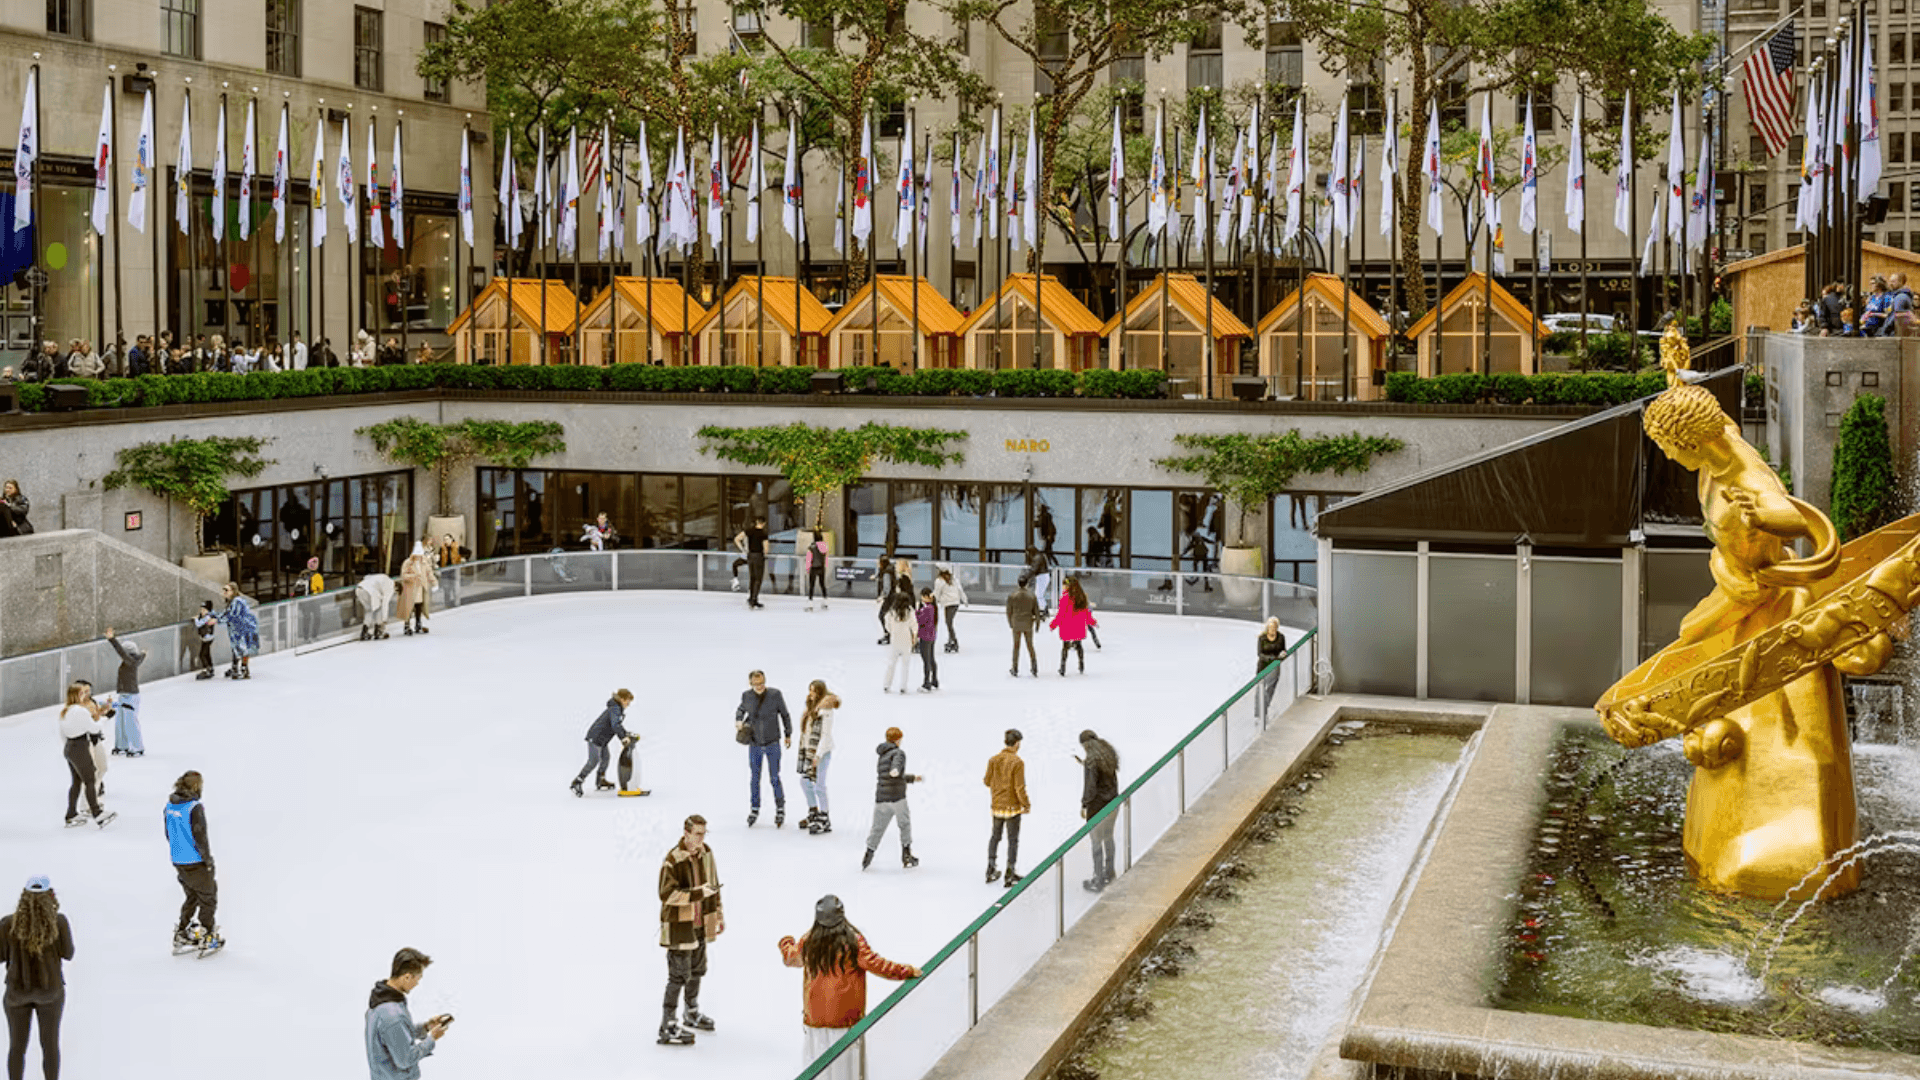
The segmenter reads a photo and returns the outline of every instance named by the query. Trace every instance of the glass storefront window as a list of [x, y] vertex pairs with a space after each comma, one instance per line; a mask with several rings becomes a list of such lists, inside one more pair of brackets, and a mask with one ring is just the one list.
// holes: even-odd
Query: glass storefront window
[[1077, 519], [1075, 511], [1075, 489], [1070, 487], [1040, 487], [1034, 489], [1033, 519], [1029, 545], [1044, 556], [1050, 565], [1067, 565], [1076, 562], [1077, 532], [1072, 525]]
[[519, 501], [520, 519], [518, 534], [518, 551], [523, 554], [544, 552], [552, 549], [555, 545], [548, 503], [548, 474], [542, 471], [526, 470], [520, 473]]
[[1084, 488], [1080, 493], [1080, 528], [1082, 561], [1085, 565], [1098, 568], [1116, 568], [1123, 564], [1126, 535], [1123, 509], [1126, 495], [1123, 489]]
[[386, 335], [442, 331], [457, 314], [457, 290], [455, 282], [457, 221], [454, 217], [409, 211], [402, 216], [409, 241], [403, 249], [390, 238], [382, 249], [361, 243], [363, 324], [383, 341]]
[[733, 532], [723, 532], [725, 524], [722, 514], [720, 478], [709, 476], [683, 476], [682, 529], [683, 536], [682, 547], [699, 550], [718, 550], [731, 539]]
[[930, 558], [934, 548], [934, 515], [936, 485], [928, 482], [896, 481], [891, 484], [892, 500], [890, 526], [895, 533], [893, 548], [896, 553], [905, 555], [917, 561]]
[[1179, 543], [1177, 555], [1183, 570], [1204, 573], [1217, 572], [1219, 552], [1223, 537], [1225, 506], [1222, 497], [1207, 491], [1182, 491], [1177, 496]]
[[888, 484], [870, 481], [848, 487], [846, 491], [846, 537], [845, 554], [852, 556], [875, 556], [887, 553], [898, 530], [887, 514]]
[[516, 553], [516, 476], [512, 470], [496, 469], [479, 469], [477, 476], [478, 521], [475, 551], [478, 558], [489, 558], [510, 555]]
[[204, 523], [206, 544], [233, 552], [235, 580], [242, 592], [265, 602], [298, 595], [308, 559], [318, 556], [328, 589], [350, 586], [369, 573], [396, 575], [414, 540], [411, 527], [411, 475], [405, 471], [237, 491], [227, 504]]
[[1311, 586], [1317, 586], [1317, 542], [1313, 531], [1319, 515], [1326, 508], [1339, 503], [1345, 495], [1282, 495], [1273, 500], [1269, 516], [1270, 532], [1270, 576], [1277, 580], [1292, 581]]
[[984, 532], [985, 536], [984, 553], [986, 562], [1024, 565], [1027, 543], [1026, 486], [1016, 484], [989, 484], [979, 486], [983, 499]]
[[641, 478], [641, 527], [635, 538], [635, 546], [642, 548], [676, 548], [681, 546], [680, 533], [680, 477], [666, 475], [646, 475]]
[[971, 562], [980, 560], [981, 534], [981, 512], [979, 502], [979, 487], [967, 484], [944, 484], [939, 486], [939, 533], [940, 555], [943, 560]]
[[627, 472], [550, 472], [547, 488], [550, 497], [547, 510], [554, 518], [553, 528], [557, 546], [582, 549], [587, 543], [582, 539], [585, 527], [596, 520], [598, 514], [605, 513], [618, 534], [609, 548], [632, 547], [640, 526], [640, 501], [638, 477]]
[[93, 190], [90, 184], [85, 189], [47, 184], [43, 187], [36, 230], [40, 256], [39, 266], [49, 275], [43, 294], [41, 339], [58, 341], [63, 354], [70, 339], [81, 338], [93, 343], [97, 351], [102, 345], [96, 314], [97, 273], [100, 264], [95, 251], [100, 238], [93, 234], [89, 219]]
[[1131, 520], [1128, 532], [1129, 565], [1135, 569], [1168, 570], [1172, 569], [1173, 491], [1159, 489], [1139, 489], [1131, 492]]

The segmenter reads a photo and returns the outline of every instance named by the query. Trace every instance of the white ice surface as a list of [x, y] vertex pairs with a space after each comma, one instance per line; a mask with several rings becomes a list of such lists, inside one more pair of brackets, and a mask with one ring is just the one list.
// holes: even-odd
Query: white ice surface
[[[882, 956], [920, 964], [1001, 893], [981, 880], [989, 818], [982, 773], [1006, 726], [1021, 727], [1033, 810], [1022, 838], [1023, 869], [1047, 855], [1078, 823], [1077, 732], [1093, 726], [1118, 746], [1127, 783], [1252, 674], [1256, 628], [1249, 622], [1103, 614], [1103, 652], [1088, 647], [1088, 675], [1055, 676], [1058, 644], [1040, 634], [1042, 678], [1008, 678], [1004, 616], [988, 609], [960, 615], [962, 654], [941, 654], [939, 694], [880, 695], [885, 657], [871, 600], [808, 614], [786, 597], [751, 615], [736, 595], [621, 593], [496, 602], [438, 615], [430, 635], [256, 659], [251, 682], [168, 680], [144, 688], [145, 758], [111, 760], [106, 804], [122, 816], [105, 831], [61, 827], [67, 780], [51, 710], [0, 720], [0, 910], [30, 873], [49, 873], [75, 932], [63, 1037], [67, 1077], [151, 1080], [333, 1080], [366, 1075], [361, 1025], [369, 990], [400, 945], [422, 948], [436, 961], [412, 1001], [416, 1019], [451, 1010], [459, 1020], [424, 1070], [427, 1080], [525, 1080], [532, 1077], [789, 1078], [801, 1069], [800, 972], [781, 966], [774, 942], [808, 928], [815, 899], [833, 891]], [[829, 779], [835, 832], [811, 838], [793, 827], [807, 810], [786, 752], [787, 827], [774, 830], [770, 795], [757, 828], [746, 829], [746, 749], [733, 742], [731, 713], [752, 667], [764, 668], [798, 715], [808, 680], [821, 677], [843, 697]], [[654, 1045], [666, 968], [658, 941], [657, 867], [692, 812], [708, 816], [726, 903], [727, 932], [712, 945], [701, 1003], [720, 1028], [691, 1048]], [[189, 767], [202, 771], [228, 949], [205, 962], [170, 956], [168, 937], [180, 903], [160, 816], [174, 778]], [[584, 758], [584, 731], [618, 685], [637, 693], [627, 723], [639, 733], [647, 799], [573, 798], [565, 786]], [[902, 726], [911, 770], [928, 778], [910, 789], [919, 869], [903, 872], [893, 831], [864, 875], [858, 868], [872, 805], [875, 748], [888, 725]], [[873, 979], [870, 1005], [895, 986]]]

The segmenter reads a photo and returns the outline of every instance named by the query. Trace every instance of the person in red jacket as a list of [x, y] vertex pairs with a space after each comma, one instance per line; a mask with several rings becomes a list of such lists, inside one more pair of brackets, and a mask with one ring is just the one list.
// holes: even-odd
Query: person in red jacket
[[1056, 613], [1048, 626], [1058, 631], [1062, 643], [1059, 670], [1061, 676], [1066, 675], [1066, 662], [1069, 649], [1077, 655], [1079, 673], [1084, 673], [1084, 651], [1083, 642], [1089, 632], [1097, 623], [1092, 614], [1089, 601], [1077, 578], [1067, 578]]
[[[777, 944], [786, 967], [803, 967], [803, 1020], [805, 1036], [802, 1067], [812, 1064], [865, 1016], [867, 973], [898, 982], [922, 976], [919, 968], [890, 961], [873, 952], [863, 935], [847, 921], [843, 904], [837, 896], [827, 894], [816, 905], [813, 927], [797, 939], [786, 935]], [[858, 1056], [848, 1052], [819, 1074], [817, 1080], [857, 1080]]]

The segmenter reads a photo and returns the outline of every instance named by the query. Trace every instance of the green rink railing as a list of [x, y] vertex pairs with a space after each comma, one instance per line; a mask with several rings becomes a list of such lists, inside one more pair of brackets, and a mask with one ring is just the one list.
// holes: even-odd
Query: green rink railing
[[1282, 659], [1270, 665], [1199, 724], [1013, 887], [925, 963], [920, 977], [905, 982], [795, 1078], [809, 1080], [827, 1076], [857, 1076], [859, 1080], [918, 1080], [1105, 894], [1081, 888], [1081, 877], [1092, 873], [1094, 844], [1117, 831], [1115, 877], [1132, 869], [1137, 858], [1157, 841], [1301, 693], [1311, 691], [1318, 634], [1310, 628]]

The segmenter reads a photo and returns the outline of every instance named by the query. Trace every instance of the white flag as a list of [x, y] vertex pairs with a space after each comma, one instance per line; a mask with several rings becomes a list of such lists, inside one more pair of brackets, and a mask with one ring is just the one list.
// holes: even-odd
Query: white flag
[[1666, 178], [1666, 226], [1669, 239], [1679, 240], [1683, 238], [1687, 214], [1685, 184], [1684, 135], [1682, 125], [1682, 107], [1677, 86], [1673, 92], [1670, 113], [1671, 117]]
[[801, 195], [797, 127], [797, 112], [789, 115], [789, 130], [782, 186], [782, 227], [786, 234], [797, 242], [802, 238], [804, 227], [804, 209], [799, 200]]
[[[1858, 127], [1859, 152], [1857, 197], [1861, 202], [1876, 193], [1882, 176], [1881, 132], [1878, 112], [1877, 81], [1873, 63], [1873, 48], [1862, 48], [1861, 53], [1857, 123]], [[1869, 31], [1864, 39], [1870, 43], [1875, 39]]]
[[1293, 124], [1290, 153], [1289, 175], [1286, 191], [1286, 213], [1283, 242], [1291, 242], [1295, 240], [1304, 224], [1303, 203], [1307, 172], [1307, 144], [1305, 138], [1305, 127], [1301, 100], [1296, 96], [1296, 112]]
[[1120, 234], [1120, 212], [1124, 174], [1124, 156], [1119, 107], [1116, 103], [1113, 110], [1108, 183], [1107, 190], [1109, 201], [1107, 231], [1110, 238]]
[[609, 123], [604, 121], [599, 147], [599, 185], [597, 194], [598, 218], [598, 259], [605, 260], [609, 258], [620, 234], [617, 218], [616, 184], [624, 188], [624, 180], [617, 178]]
[[385, 227], [385, 216], [382, 209], [380, 185], [377, 178], [377, 161], [375, 151], [375, 137], [376, 121], [370, 116], [366, 126], [367, 137], [366, 194], [369, 219], [368, 246], [382, 249], [386, 246]]
[[972, 213], [973, 219], [972, 242], [977, 250], [982, 238], [987, 219], [986, 207], [990, 188], [987, 165], [988, 157], [987, 143], [984, 138], [978, 143], [976, 169], [973, 179], [973, 192]]
[[250, 98], [243, 138], [241, 170], [239, 181], [238, 216], [239, 239], [245, 241], [250, 237], [253, 228], [252, 213], [253, 182], [257, 167], [255, 140], [256, 122], [255, 102]]
[[642, 246], [652, 235], [654, 222], [651, 208], [652, 172], [647, 132], [642, 120], [639, 133], [637, 147], [639, 158], [639, 195], [635, 210], [635, 242]]
[[1440, 127], [1436, 102], [1430, 102], [1429, 124], [1423, 150], [1422, 173], [1426, 180], [1426, 218], [1428, 227], [1437, 235], [1442, 235], [1444, 226], [1444, 209], [1442, 200], [1441, 153]]
[[1618, 162], [1616, 173], [1616, 199], [1614, 207], [1614, 225], [1622, 235], [1630, 238], [1632, 226], [1631, 218], [1632, 188], [1636, 171], [1632, 140], [1632, 118], [1631, 91], [1627, 90], [1623, 101]]
[[558, 251], [561, 256], [571, 256], [577, 251], [579, 238], [579, 214], [580, 192], [577, 125], [570, 127], [567, 156], [558, 194], [558, 204], [560, 212]]
[[1796, 207], [1795, 228], [1818, 232], [1822, 169], [1822, 140], [1818, 137], [1824, 77], [1816, 75], [1809, 83], [1803, 141], [1803, 159], [1801, 169], [1801, 180]]
[[687, 143], [684, 129], [678, 129], [675, 163], [670, 169], [673, 179], [672, 196], [674, 200], [673, 219], [673, 239], [683, 253], [698, 245], [699, 237], [699, 220], [695, 210], [695, 194], [692, 189], [693, 168], [690, 148]]
[[908, 115], [901, 144], [901, 153], [895, 187], [896, 201], [896, 220], [894, 238], [896, 249], [904, 250], [911, 234], [917, 204], [915, 188], [913, 115]]
[[1527, 97], [1521, 161], [1521, 194], [1520, 227], [1523, 232], [1532, 234], [1537, 227], [1538, 211], [1538, 193], [1537, 144], [1533, 97], [1531, 89]]
[[272, 184], [272, 207], [275, 217], [275, 243], [284, 242], [290, 180], [290, 162], [288, 106], [284, 102], [279, 126]]
[[357, 242], [359, 234], [357, 191], [358, 185], [354, 178], [350, 152], [350, 119], [343, 117], [340, 136], [336, 172], [336, 179], [341, 210], [341, 218], [345, 227], [346, 241], [351, 244]]
[[1156, 111], [1156, 128], [1148, 180], [1147, 205], [1147, 233], [1149, 237], [1158, 237], [1164, 245], [1170, 192], [1165, 142], [1165, 108], [1162, 104]]
[[1476, 178], [1483, 203], [1483, 217], [1488, 227], [1497, 229], [1500, 223], [1499, 204], [1495, 188], [1495, 157], [1490, 115], [1491, 93], [1483, 95], [1483, 110], [1476, 168]]
[[716, 121], [711, 131], [707, 185], [706, 226], [710, 249], [717, 258], [722, 246], [725, 222], [726, 194], [725, 161]]
[[1001, 178], [1001, 160], [1000, 156], [1001, 138], [1001, 110], [996, 107], [991, 124], [991, 129], [985, 149], [986, 173], [984, 181], [986, 233], [988, 240], [997, 240], [1000, 222]]
[[546, 132], [543, 126], [538, 135], [533, 196], [537, 230], [536, 241], [543, 248], [553, 240], [549, 210], [552, 199], [549, 182]]
[[1236, 141], [1229, 163], [1216, 220], [1215, 243], [1224, 247], [1230, 242], [1233, 230], [1238, 218], [1237, 208], [1245, 165], [1246, 147], [1246, 133], [1240, 130], [1236, 135]]
[[872, 233], [872, 182], [874, 163], [873, 156], [871, 116], [863, 118], [863, 129], [860, 153], [854, 164], [852, 186], [852, 213], [851, 232], [854, 242], [865, 245]]
[[91, 208], [91, 223], [96, 235], [103, 236], [111, 214], [110, 185], [112, 161], [112, 85], [110, 79], [104, 88], [102, 113], [94, 157], [95, 175], [94, 193]]
[[1349, 167], [1349, 127], [1350, 103], [1347, 95], [1343, 95], [1332, 146], [1328, 190], [1329, 197], [1332, 201], [1332, 227], [1343, 236], [1350, 234], [1352, 225], [1351, 215]]
[[1005, 179], [1006, 225], [1010, 255], [1019, 253], [1021, 247], [1020, 217], [1022, 196], [1020, 185], [1021, 170], [1019, 145], [1013, 142], [1011, 131], [1009, 137], [1009, 157]]
[[930, 134], [925, 137], [921, 158], [920, 186], [918, 212], [918, 245], [920, 261], [924, 268], [927, 260], [926, 255], [931, 229], [930, 224], [932, 198], [933, 156], [932, 138]]
[[1261, 131], [1257, 99], [1251, 109], [1247, 129], [1247, 148], [1245, 168], [1243, 172], [1239, 202], [1239, 220], [1235, 235], [1243, 241], [1251, 230], [1256, 191], [1260, 175], [1259, 156]]
[[1270, 223], [1272, 208], [1281, 204], [1279, 155], [1281, 141], [1276, 129], [1269, 141], [1268, 159], [1265, 167], [1264, 196], [1267, 202], [1269, 220], [1260, 221], [1256, 226], [1256, 243], [1266, 247], [1270, 253], [1277, 253], [1276, 237]]
[[1190, 213], [1195, 223], [1193, 234], [1193, 248], [1200, 251], [1212, 224], [1207, 218], [1208, 203], [1211, 197], [1212, 166], [1205, 104], [1200, 107], [1199, 120], [1195, 135], [1195, 143], [1190, 165], [1189, 178], [1195, 186]]
[[517, 171], [514, 164], [511, 142], [512, 132], [507, 131], [500, 154], [500, 174], [496, 191], [499, 218], [502, 223], [501, 232], [509, 248], [517, 250], [522, 232], [522, 222], [519, 210], [520, 194]]
[[327, 232], [326, 197], [327, 179], [324, 157], [325, 120], [322, 116], [315, 124], [313, 152], [309, 176], [310, 204], [309, 216], [312, 245], [316, 250], [322, 248]]
[[[14, 218], [14, 230], [19, 231], [32, 226], [32, 210], [35, 170], [39, 144], [36, 124], [37, 108], [37, 85], [36, 72], [29, 68], [16, 146], [14, 168], [16, 180]], [[185, 198], [186, 169], [181, 174], [183, 207]], [[187, 126], [183, 123], [182, 147], [187, 147]], [[183, 211], [181, 219], [184, 232], [186, 219]]]
[[156, 175], [156, 159], [153, 91], [149, 89], [145, 92], [139, 138], [131, 169], [131, 181], [128, 208], [128, 221], [139, 232], [145, 233], [149, 190]]
[[1543, 274], [1551, 274], [1553, 269], [1552, 260], [1553, 234], [1549, 232], [1543, 232], [1540, 239], [1539, 272]]
[[1571, 230], [1577, 234], [1584, 231], [1585, 199], [1585, 178], [1586, 166], [1584, 156], [1584, 95], [1577, 95], [1569, 140], [1569, 150], [1564, 207], [1567, 222]]
[[402, 135], [403, 121], [397, 119], [394, 124], [390, 173], [390, 199], [388, 215], [395, 246], [404, 250], [406, 246], [406, 233], [404, 222], [403, 142]]
[[1379, 234], [1383, 237], [1392, 238], [1397, 208], [1397, 187], [1399, 174], [1397, 124], [1390, 121], [1386, 126], [1382, 149], [1381, 182], [1379, 220]]
[[1039, 168], [1042, 149], [1037, 139], [1037, 109], [1029, 110], [1029, 130], [1027, 138], [1023, 188], [1025, 203], [1022, 222], [1025, 244], [1031, 248], [1037, 248], [1039, 222], [1041, 214], [1040, 199]]
[[953, 138], [953, 149], [951, 161], [951, 177], [949, 201], [949, 223], [950, 245], [957, 247], [961, 236], [963, 216], [962, 197], [963, 168], [961, 136], [956, 127]]
[[684, 227], [681, 223], [681, 207], [684, 195], [685, 175], [683, 154], [685, 141], [684, 128], [677, 127], [675, 148], [667, 166], [662, 195], [661, 218], [657, 250], [665, 254], [673, 244], [684, 247], [681, 238]]
[[1361, 132], [1357, 137], [1352, 163], [1352, 171], [1349, 181], [1349, 204], [1348, 219], [1356, 229], [1364, 227], [1362, 207], [1364, 174], [1364, 164], [1366, 157], [1365, 135]]
[[1714, 182], [1710, 156], [1710, 139], [1704, 137], [1699, 140], [1698, 157], [1695, 181], [1691, 192], [1686, 230], [1687, 234], [1686, 246], [1690, 251], [1701, 252], [1705, 250], [1707, 238], [1711, 231]]
[[214, 192], [212, 206], [212, 237], [217, 241], [224, 240], [225, 234], [227, 160], [226, 152], [227, 131], [224, 101], [218, 115], [215, 149], [212, 168], [212, 176]]
[[1664, 199], [1655, 199], [1641, 257], [1640, 272], [1644, 277], [1654, 274], [1654, 252], [1657, 239], [1661, 231], [1662, 212], [1666, 204]]
[[835, 189], [836, 193], [833, 234], [832, 241], [833, 250], [837, 253], [846, 254], [846, 208], [847, 198], [845, 165], [843, 163], [837, 172]]
[[458, 210], [461, 220], [462, 238], [471, 252], [474, 244], [474, 198], [471, 169], [470, 132], [463, 129], [461, 146], [460, 185], [458, 196]]
[[183, 235], [189, 234], [191, 225], [191, 203], [190, 192], [192, 161], [191, 125], [190, 114], [190, 91], [183, 94], [183, 104], [180, 137], [177, 144], [176, 173], [175, 218], [179, 232]]
[[746, 201], [747, 218], [745, 231], [747, 243], [754, 243], [758, 241], [761, 204], [761, 194], [766, 185], [763, 171], [759, 121], [756, 119], [753, 126], [751, 154]]

